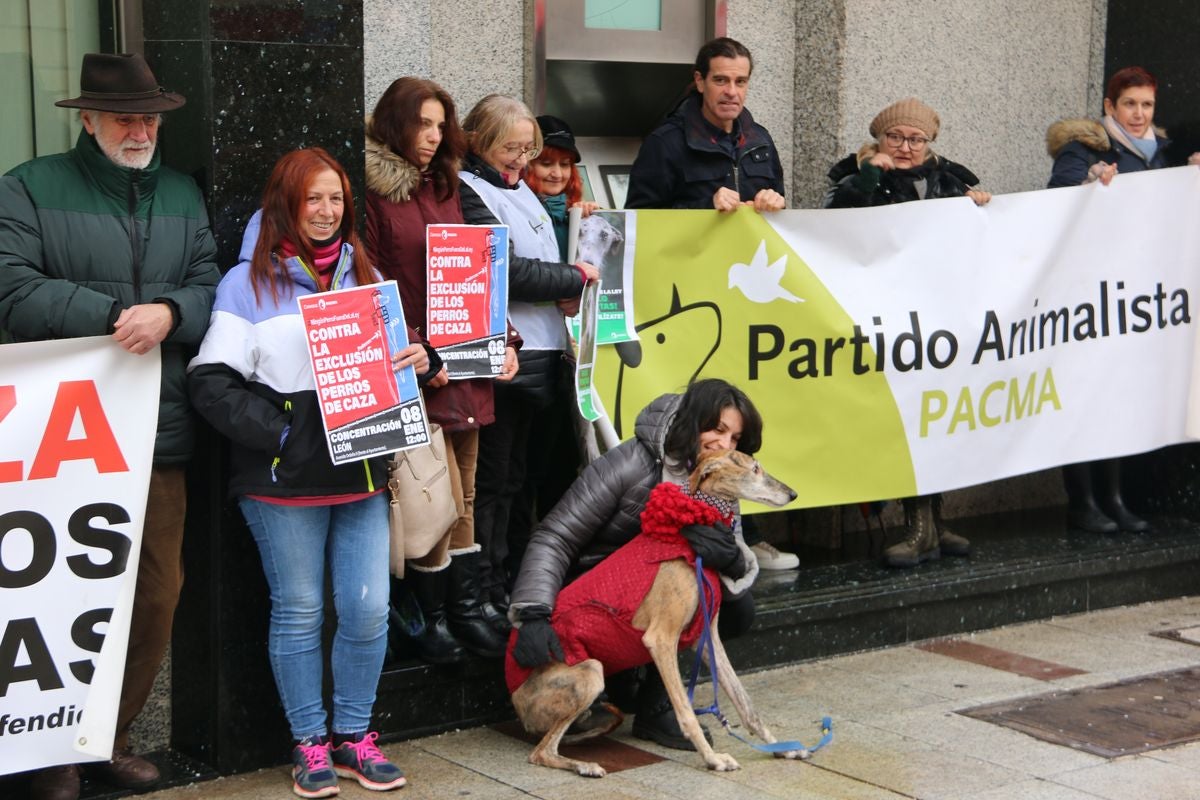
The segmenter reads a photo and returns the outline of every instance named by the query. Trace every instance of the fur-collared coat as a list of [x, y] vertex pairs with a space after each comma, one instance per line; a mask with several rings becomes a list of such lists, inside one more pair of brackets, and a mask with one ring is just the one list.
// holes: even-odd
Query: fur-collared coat
[[1066, 119], [1052, 124], [1046, 134], [1047, 152], [1055, 160], [1047, 188], [1078, 186], [1086, 181], [1090, 167], [1101, 161], [1117, 165], [1118, 173], [1122, 174], [1169, 166], [1167, 159], [1167, 148], [1170, 143], [1162, 129], [1154, 128], [1158, 146], [1153, 158], [1146, 159], [1142, 154], [1115, 125], [1107, 125], [1102, 121], [1090, 119]]
[[[456, 183], [447, 197], [439, 198], [431, 178], [383, 143], [368, 135], [366, 139], [366, 162], [367, 204], [366, 245], [377, 268], [386, 279], [396, 279], [407, 324], [423, 336], [426, 329], [426, 224], [463, 224]], [[468, 430], [492, 423], [495, 419], [493, 386], [490, 379], [454, 380], [442, 387], [423, 389], [428, 417], [449, 432]], [[509, 345], [520, 342], [516, 332], [509, 328]]]

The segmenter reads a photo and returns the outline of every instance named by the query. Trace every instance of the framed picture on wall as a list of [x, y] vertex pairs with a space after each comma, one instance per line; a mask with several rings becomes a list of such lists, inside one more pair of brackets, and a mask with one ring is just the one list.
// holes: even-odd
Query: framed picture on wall
[[596, 202], [595, 195], [587, 169], [586, 165], [577, 164], [577, 168], [582, 182], [583, 200], [588, 201]]
[[624, 208], [629, 182], [630, 165], [600, 165], [599, 169], [612, 209], [620, 210]]

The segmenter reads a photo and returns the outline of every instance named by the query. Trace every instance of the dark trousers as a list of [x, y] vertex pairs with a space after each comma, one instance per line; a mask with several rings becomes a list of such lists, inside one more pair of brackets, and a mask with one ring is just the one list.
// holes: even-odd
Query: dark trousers
[[514, 582], [534, 527], [554, 506], [578, 476], [580, 469], [580, 455], [576, 425], [577, 412], [573, 387], [574, 374], [563, 368], [553, 401], [549, 406], [536, 412], [537, 422], [527, 439], [526, 478], [511, 506], [507, 531], [507, 555], [505, 564], [509, 590]]
[[170, 640], [174, 614], [183, 582], [181, 551], [186, 507], [185, 471], [183, 467], [154, 467], [151, 476], [127, 652], [114, 747], [119, 750], [128, 746], [129, 729], [148, 698]]
[[501, 600], [507, 579], [505, 561], [508, 555], [507, 533], [512, 505], [526, 478], [527, 450], [531, 427], [536, 409], [519, 391], [496, 383], [495, 390], [495, 422], [480, 429], [475, 498], [475, 541], [481, 546], [482, 554], [479, 566], [480, 582], [484, 599]]

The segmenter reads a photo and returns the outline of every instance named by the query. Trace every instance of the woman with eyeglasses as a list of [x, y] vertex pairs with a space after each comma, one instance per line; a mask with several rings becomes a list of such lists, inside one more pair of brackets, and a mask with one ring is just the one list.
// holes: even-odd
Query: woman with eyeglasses
[[[966, 196], [982, 207], [990, 200], [990, 194], [977, 188], [979, 180], [969, 169], [934, 153], [931, 146], [939, 131], [940, 120], [935, 111], [913, 97], [893, 103], [877, 114], [868, 130], [875, 139], [833, 166], [828, 174], [833, 184], [825, 196], [824, 206], [828, 208], [868, 207], [928, 199]], [[968, 556], [971, 542], [947, 529], [942, 519], [942, 496], [938, 494], [903, 499], [904, 519], [904, 539], [883, 551], [884, 562], [893, 567], [913, 567], [942, 555]]]
[[[480, 430], [475, 507], [476, 540], [482, 547], [481, 582], [498, 610], [507, 609], [507, 531], [512, 503], [526, 481], [527, 449], [536, 414], [552, 402], [569, 343], [562, 316], [575, 313], [584, 284], [599, 277], [598, 269], [589, 263], [563, 264], [550, 215], [522, 178], [522, 172], [542, 148], [542, 136], [535, 117], [521, 100], [495, 93], [480, 100], [463, 121], [469, 149], [460, 172], [459, 194], [464, 220], [470, 224], [508, 225], [510, 243], [509, 318], [523, 339], [517, 376], [510, 383], [495, 385], [495, 422]], [[497, 626], [507, 626], [507, 619], [498, 615], [491, 617]]]
[[934, 153], [931, 146], [938, 133], [940, 121], [935, 111], [914, 98], [908, 98], [889, 105], [872, 120], [869, 131], [874, 140], [833, 166], [828, 175], [833, 184], [825, 196], [824, 206], [828, 208], [868, 207], [916, 200], [968, 196], [980, 207], [990, 200], [990, 194], [977, 188], [979, 180], [969, 169]]

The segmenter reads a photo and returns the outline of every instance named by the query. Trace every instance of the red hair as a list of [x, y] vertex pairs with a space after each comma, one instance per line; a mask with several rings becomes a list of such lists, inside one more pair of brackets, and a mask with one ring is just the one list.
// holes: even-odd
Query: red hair
[[1141, 66], [1131, 66], [1119, 70], [1111, 76], [1107, 84], [1105, 98], [1115, 105], [1123, 92], [1131, 88], [1145, 86], [1150, 87], [1156, 94], [1158, 84], [1156, 78]]
[[[565, 158], [572, 160], [570, 174], [564, 193], [567, 197], [567, 205], [570, 206], [583, 200], [583, 185], [582, 178], [576, 163], [574, 154], [567, 150], [550, 145], [545, 145], [539, 154], [537, 158], [547, 157], [556, 161]], [[541, 183], [534, 173], [532, 163], [526, 170], [525, 180], [528, 186], [537, 194], [544, 194]]]
[[280, 293], [288, 284], [287, 271], [275, 254], [284, 241], [288, 242], [303, 261], [311, 266], [314, 262], [313, 248], [308, 236], [301, 230], [301, 217], [305, 206], [308, 189], [322, 172], [332, 170], [337, 174], [343, 191], [343, 213], [339, 234], [344, 242], [354, 247], [353, 269], [357, 283], [361, 285], [375, 282], [378, 278], [356, 233], [352, 191], [346, 171], [328, 152], [318, 146], [290, 151], [277, 161], [267, 181], [262, 198], [261, 226], [251, 261], [250, 276], [257, 303], [261, 303], [260, 289], [265, 286], [269, 288], [272, 300], [278, 302]]

